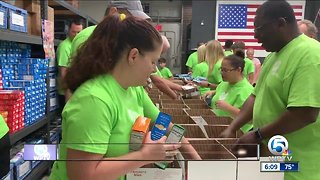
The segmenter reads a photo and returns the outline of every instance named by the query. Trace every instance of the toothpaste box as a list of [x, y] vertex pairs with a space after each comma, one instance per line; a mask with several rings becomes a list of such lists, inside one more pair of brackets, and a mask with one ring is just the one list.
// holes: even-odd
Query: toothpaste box
[[171, 116], [162, 112], [160, 112], [151, 131], [151, 138], [153, 141], [158, 140], [163, 136], [166, 134], [168, 128], [172, 118]]
[[139, 116], [136, 120], [132, 128], [130, 140], [129, 150], [132, 151], [137, 151], [140, 149], [143, 142], [147, 133], [149, 130], [149, 128], [151, 120], [150, 118], [146, 118], [146, 117]]

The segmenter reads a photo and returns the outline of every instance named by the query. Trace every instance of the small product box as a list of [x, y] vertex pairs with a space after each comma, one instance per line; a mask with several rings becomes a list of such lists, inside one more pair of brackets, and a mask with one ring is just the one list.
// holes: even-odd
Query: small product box
[[146, 118], [146, 117], [139, 116], [136, 120], [132, 128], [130, 139], [130, 143], [129, 148], [130, 151], [137, 151], [141, 148], [142, 144], [144, 141], [146, 135], [149, 130], [149, 127], [151, 120], [150, 118]]
[[151, 139], [154, 141], [161, 139], [166, 133], [172, 118], [171, 116], [162, 112], [160, 112], [151, 131]]

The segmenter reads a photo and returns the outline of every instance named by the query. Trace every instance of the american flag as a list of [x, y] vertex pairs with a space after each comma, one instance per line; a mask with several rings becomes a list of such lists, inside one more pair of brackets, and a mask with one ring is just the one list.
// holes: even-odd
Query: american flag
[[[253, 25], [254, 21], [255, 13], [257, 9], [264, 1], [245, 1], [247, 2], [241, 1], [217, 1], [216, 28], [216, 39], [224, 45], [224, 43], [227, 39], [231, 39], [235, 42], [236, 41], [244, 41], [246, 45], [246, 48], [253, 48], [256, 50], [255, 55], [257, 57], [264, 57], [268, 54], [261, 46], [254, 37], [254, 27]], [[297, 20], [303, 19], [304, 15], [305, 1], [287, 1], [292, 5]]]

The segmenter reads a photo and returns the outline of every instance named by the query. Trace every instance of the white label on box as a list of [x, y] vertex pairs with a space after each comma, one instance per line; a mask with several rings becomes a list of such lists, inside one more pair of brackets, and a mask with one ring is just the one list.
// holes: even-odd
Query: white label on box
[[12, 24], [20, 26], [24, 26], [24, 17], [22, 15], [16, 14], [12, 12]]
[[4, 13], [2, 12], [0, 12], [0, 25], [2, 25], [3, 27], [4, 23]]
[[148, 179], [157, 180], [182, 180], [182, 169], [180, 168], [168, 168], [164, 170], [157, 168], [140, 168], [138, 169], [133, 171], [127, 174], [127, 180], [144, 180]]
[[206, 121], [204, 120], [202, 116], [190, 116], [193, 121], [200, 126], [207, 125], [208, 125]]
[[56, 106], [57, 104], [57, 99], [55, 98], [51, 98], [50, 101], [50, 106]]
[[50, 87], [52, 87], [56, 86], [56, 79], [50, 79]]
[[19, 177], [20, 177], [26, 174], [30, 169], [30, 161], [26, 161], [20, 165], [19, 168]]

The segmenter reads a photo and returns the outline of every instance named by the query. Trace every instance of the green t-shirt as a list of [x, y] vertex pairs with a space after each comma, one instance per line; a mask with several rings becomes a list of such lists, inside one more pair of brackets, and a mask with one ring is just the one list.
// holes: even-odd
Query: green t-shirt
[[70, 38], [66, 38], [65, 40], [60, 43], [57, 49], [57, 56], [58, 66], [67, 67], [69, 66], [70, 57], [71, 53], [71, 49], [72, 41]]
[[5, 135], [8, 133], [9, 129], [5, 121], [4, 122], [4, 118], [0, 115], [0, 139]]
[[[253, 112], [253, 123], [255, 128], [261, 128], [275, 121], [290, 107], [311, 107], [320, 108], [320, 84], [318, 78], [320, 75], [320, 53], [315, 53], [320, 51], [320, 46], [319, 42], [302, 34], [290, 42], [278, 52], [271, 53], [266, 59], [254, 92], [256, 96]], [[319, 161], [320, 143], [320, 116], [318, 116], [317, 121], [297, 131], [284, 135], [288, 141], [290, 150], [292, 151], [292, 161], [299, 161], [299, 172], [291, 173], [285, 173], [285, 180], [297, 180], [308, 179], [316, 180], [320, 179], [320, 165]], [[288, 119], [288, 125], [291, 119]]]
[[[61, 67], [68, 67], [70, 62], [71, 48], [72, 42], [70, 38], [66, 38], [65, 40], [60, 43], [57, 49], [57, 56], [58, 66]], [[64, 95], [64, 91], [62, 90], [61, 83], [61, 75], [59, 75], [57, 80], [58, 82], [58, 92], [60, 95]]]
[[[154, 122], [160, 112], [150, 99], [142, 87], [130, 87], [126, 90], [122, 88], [114, 78], [110, 75], [104, 75], [88, 81], [81, 85], [75, 92], [64, 108], [62, 115], [62, 140], [59, 149], [59, 160], [66, 160], [66, 152], [67, 148], [104, 155], [106, 157], [116, 157], [128, 154], [129, 148], [131, 129], [137, 117], [139, 116], [150, 117]], [[66, 168], [66, 161], [56, 161], [53, 166], [50, 179], [67, 179]], [[125, 179], [123, 177], [118, 179]]]
[[248, 78], [247, 79], [249, 78], [249, 74], [252, 73], [256, 72], [255, 71], [253, 62], [249, 58], [245, 58], [244, 60], [245, 62], [245, 66], [243, 71], [244, 77]]
[[72, 42], [71, 51], [71, 55], [74, 55], [77, 51], [78, 48], [88, 39], [95, 29], [97, 25], [93, 25], [95, 26], [90, 26], [84, 29], [76, 35]]
[[165, 67], [161, 69], [160, 72], [163, 78], [164, 78], [168, 79], [172, 77], [173, 75], [170, 70], [169, 68]]
[[[209, 66], [208, 65], [206, 61], [205, 61], [203, 62], [202, 62], [194, 66], [192, 74], [192, 78], [203, 77], [207, 77], [208, 75]], [[210, 88], [203, 87], [199, 87], [198, 89], [201, 95], [205, 94], [206, 92], [210, 91]]]
[[225, 50], [224, 53], [225, 56], [233, 55], [233, 54], [232, 50]]
[[220, 70], [222, 62], [222, 59], [221, 59], [217, 61], [213, 68], [213, 69], [212, 73], [208, 75], [208, 82], [212, 83], [213, 84], [220, 84], [218, 83], [222, 82], [222, 78]]
[[194, 68], [194, 66], [198, 64], [198, 56], [197, 52], [198, 51], [194, 52], [191, 54], [190, 55], [188, 58], [187, 63], [186, 61], [186, 66], [192, 69]]
[[[252, 93], [254, 89], [252, 85], [250, 84], [246, 78], [242, 78], [244, 79], [238, 82], [239, 83], [233, 84], [233, 85], [227, 82], [221, 82], [216, 89], [216, 92], [212, 99], [211, 107], [217, 116], [226, 116], [230, 117], [230, 113], [226, 111], [220, 109], [216, 109], [216, 103], [218, 100], [222, 100], [235, 107], [239, 109], [241, 109], [244, 103], [247, 99]], [[248, 132], [254, 126], [250, 123], [247, 123], [240, 129], [244, 132]]]

